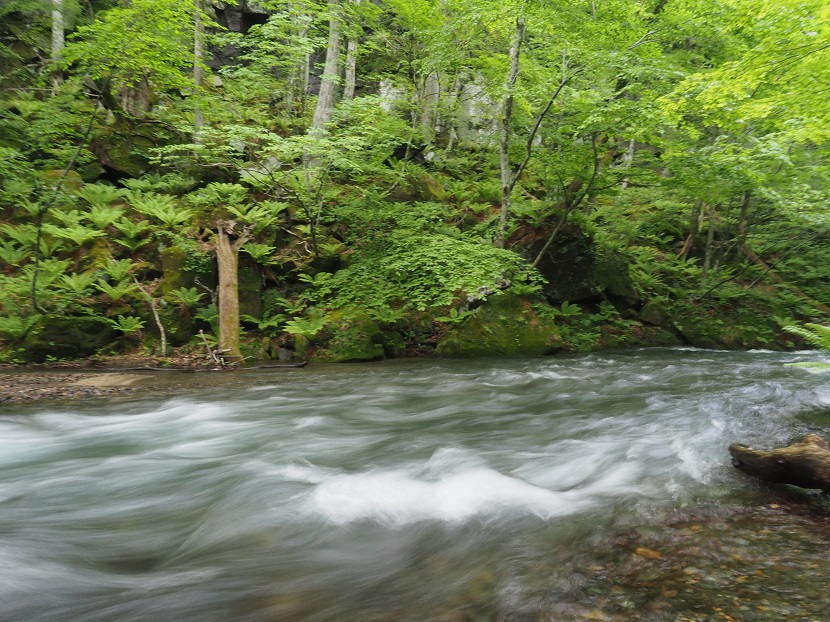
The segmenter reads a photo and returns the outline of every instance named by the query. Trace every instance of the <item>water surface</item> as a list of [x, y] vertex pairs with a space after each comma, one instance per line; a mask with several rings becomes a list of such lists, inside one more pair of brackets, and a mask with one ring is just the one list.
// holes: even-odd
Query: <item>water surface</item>
[[408, 361], [193, 375], [185, 395], [171, 399], [148, 388], [142, 399], [4, 406], [0, 414], [0, 620], [169, 621], [613, 620], [820, 619], [830, 607], [824, 593], [830, 573], [822, 514], [788, 506], [787, 494], [758, 485], [730, 467], [726, 448], [732, 441], [767, 447], [820, 428], [830, 404], [828, 377], [785, 366], [789, 362], [822, 358], [814, 353], [734, 353], [693, 350], [647, 350], [634, 352], [504, 360]]

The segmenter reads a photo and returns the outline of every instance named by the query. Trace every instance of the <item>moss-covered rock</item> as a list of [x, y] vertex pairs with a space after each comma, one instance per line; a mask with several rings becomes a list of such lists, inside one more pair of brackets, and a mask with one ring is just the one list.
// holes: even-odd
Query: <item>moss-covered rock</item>
[[249, 315], [258, 319], [262, 317], [263, 311], [263, 303], [262, 299], [263, 285], [262, 277], [258, 266], [252, 262], [246, 262], [244, 258], [240, 257], [240, 266], [238, 280], [238, 289], [240, 314]]
[[171, 291], [183, 288], [190, 288], [196, 286], [196, 277], [206, 287], [214, 287], [216, 281], [213, 269], [212, 255], [208, 255], [196, 247], [176, 245], [162, 249], [159, 254], [163, 276], [161, 284], [161, 294], [168, 295]]
[[[338, 314], [327, 327], [323, 336], [321, 344], [313, 353], [312, 358], [319, 361], [334, 362], [369, 361], [383, 359], [385, 355], [384, 344], [384, 334], [378, 323], [366, 314], [343, 316]], [[301, 349], [295, 340], [295, 351]]]
[[562, 348], [562, 341], [558, 327], [552, 319], [539, 317], [534, 311], [530, 303], [524, 299], [507, 293], [503, 293], [489, 298], [486, 303], [476, 309], [472, 313], [453, 325], [437, 344], [436, 353], [443, 356], [537, 355], [554, 353]]
[[71, 317], [43, 315], [34, 325], [23, 338], [21, 345], [22, 351], [20, 357], [27, 363], [41, 363], [49, 358], [62, 359], [75, 359], [92, 355], [116, 341], [118, 334], [104, 319], [92, 317]]
[[640, 298], [629, 274], [629, 266], [627, 260], [622, 256], [614, 254], [607, 256], [603, 255], [598, 258], [593, 273], [593, 279], [598, 291], [603, 291], [609, 297], [618, 302], [617, 306], [627, 306], [632, 307], [638, 305]]
[[[594, 297], [601, 291], [595, 281], [595, 271], [596, 267], [595, 252], [592, 239], [578, 229], [567, 229], [560, 231], [555, 241], [542, 255], [536, 267], [547, 282], [543, 289], [543, 294], [551, 303], [574, 302]], [[538, 237], [515, 249], [532, 262], [542, 250], [547, 240], [545, 237]]]
[[715, 349], [730, 349], [775, 348], [780, 338], [780, 329], [774, 320], [768, 308], [745, 301], [741, 304], [727, 305], [704, 301], [691, 302], [687, 300], [677, 302], [668, 310], [669, 322], [686, 343], [697, 347]]

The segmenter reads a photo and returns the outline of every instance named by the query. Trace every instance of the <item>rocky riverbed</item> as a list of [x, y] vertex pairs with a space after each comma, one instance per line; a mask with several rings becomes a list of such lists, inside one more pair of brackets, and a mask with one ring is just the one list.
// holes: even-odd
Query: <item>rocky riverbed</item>
[[[0, 404], [12, 402], [24, 402], [47, 399], [82, 399], [112, 396], [130, 396], [146, 390], [153, 382], [152, 370], [186, 371], [206, 368], [207, 364], [203, 357], [178, 357], [174, 359], [162, 359], [138, 356], [122, 356], [118, 357], [89, 359], [76, 362], [30, 367], [0, 366]], [[166, 383], [166, 390], [176, 389], [176, 384]]]
[[137, 392], [143, 379], [142, 375], [119, 372], [111, 373], [100, 372], [96, 373], [46, 372], [42, 373], [25, 371], [26, 372], [0, 372], [0, 403], [29, 401], [44, 399], [73, 399], [119, 395], [130, 395]]

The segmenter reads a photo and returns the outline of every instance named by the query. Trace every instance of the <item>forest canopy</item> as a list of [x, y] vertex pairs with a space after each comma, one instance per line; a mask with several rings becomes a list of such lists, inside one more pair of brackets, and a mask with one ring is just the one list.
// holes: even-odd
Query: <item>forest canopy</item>
[[705, 347], [792, 347], [801, 343], [787, 325], [825, 321], [830, 303], [830, 254], [827, 201], [830, 61], [830, 8], [821, 0], [349, 0], [217, 2], [210, 0], [8, 0], [0, 6], [0, 339], [1, 360], [19, 362], [123, 352], [222, 352], [225, 361], [283, 356], [332, 360], [359, 360], [418, 354], [508, 354], [682, 343]]

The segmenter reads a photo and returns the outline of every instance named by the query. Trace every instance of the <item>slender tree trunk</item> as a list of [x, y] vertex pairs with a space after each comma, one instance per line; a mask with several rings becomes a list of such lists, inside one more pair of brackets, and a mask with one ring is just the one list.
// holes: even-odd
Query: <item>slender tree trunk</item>
[[200, 143], [200, 136], [201, 130], [204, 125], [204, 115], [198, 101], [202, 88], [204, 80], [204, 71], [203, 67], [204, 57], [204, 26], [201, 19], [201, 0], [194, 0], [194, 50], [193, 79], [196, 92], [197, 103], [194, 112], [194, 143]]
[[714, 239], [716, 215], [715, 210], [715, 206], [709, 204], [707, 212], [707, 223], [708, 227], [706, 245], [704, 252], [704, 262], [702, 272], [702, 282], [705, 283], [709, 272], [712, 266], [712, 262], [714, 254]]
[[689, 228], [689, 233], [683, 247], [678, 256], [682, 259], [685, 259], [689, 254], [694, 245], [696, 239], [699, 233], [700, 221], [704, 203], [699, 200], [694, 203], [690, 217]]
[[329, 122], [334, 106], [338, 80], [339, 54], [341, 23], [339, 0], [327, 0], [330, 14], [329, 21], [329, 37], [325, 63], [316, 107], [311, 126], [311, 131], [317, 131], [321, 129]]
[[[357, 54], [359, 34], [359, 28], [348, 37], [345, 65], [344, 74], [344, 84], [343, 101], [348, 101], [354, 98], [356, 86], [356, 76]], [[354, 0], [354, 5], [359, 5], [362, 0]]]
[[[627, 170], [631, 168], [633, 161], [634, 157], [635, 145], [635, 141], [632, 137], [629, 142], [628, 148], [623, 160], [624, 166]], [[621, 189], [626, 189], [629, 184], [629, 178], [625, 177], [621, 183]]]
[[[289, 116], [297, 115], [301, 117], [304, 112], [309, 89], [310, 67], [310, 54], [306, 51], [302, 56], [302, 60], [295, 65], [290, 74], [288, 92], [285, 100], [286, 110]], [[297, 5], [292, 4], [288, 7], [299, 26], [297, 33], [298, 44], [304, 47], [308, 33], [311, 19], [305, 11], [304, 2]], [[295, 110], [296, 106], [295, 97], [298, 93], [299, 97], [299, 108]]]
[[738, 233], [737, 245], [739, 249], [745, 244], [748, 230], [748, 216], [751, 199], [751, 194], [748, 190], [743, 193], [737, 227], [737, 235]]
[[[55, 64], [59, 60], [65, 44], [65, 23], [63, 11], [63, 0], [52, 0], [53, 7], [52, 12], [51, 53], [51, 59]], [[61, 72], [56, 66], [52, 78], [54, 87], [57, 88], [63, 83], [63, 77]]]
[[420, 123], [426, 137], [431, 137], [436, 128], [437, 122], [438, 103], [440, 96], [440, 75], [436, 72], [432, 72], [425, 76], [423, 84], [423, 90], [421, 96], [421, 118]]
[[516, 21], [516, 28], [514, 38], [509, 51], [510, 65], [506, 83], [506, 90], [503, 111], [500, 144], [500, 171], [502, 192], [499, 222], [494, 244], [498, 248], [504, 248], [506, 225], [511, 207], [511, 196], [515, 181], [509, 158], [509, 150], [511, 135], [511, 127], [514, 102], [514, 92], [519, 70], [519, 63], [521, 47], [525, 31], [525, 22], [524, 17], [518, 17]]
[[199, 97], [202, 91], [202, 86], [205, 81], [205, 72], [203, 65], [205, 58], [205, 27], [202, 21], [202, 5], [201, 0], [193, 0], [193, 86], [196, 87], [196, 106], [193, 112], [193, 142], [197, 144], [201, 142], [201, 135], [202, 128], [205, 124], [205, 116], [199, 104]]
[[354, 98], [356, 86], [356, 73], [357, 51], [358, 42], [356, 38], [349, 38], [347, 45], [347, 50], [344, 74], [344, 84], [343, 101], [349, 101]]
[[216, 249], [219, 279], [218, 292], [219, 334], [219, 349], [228, 356], [241, 359], [240, 344], [238, 276], [238, 260], [240, 247], [249, 239], [248, 231], [237, 232], [235, 223], [231, 221], [219, 220], [217, 224], [217, 236]]

